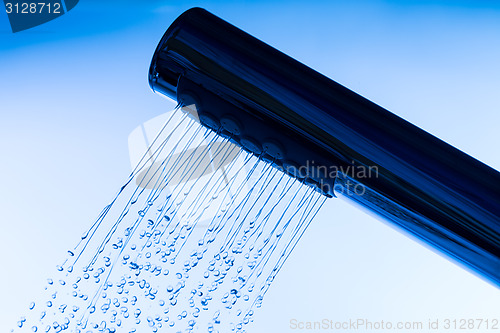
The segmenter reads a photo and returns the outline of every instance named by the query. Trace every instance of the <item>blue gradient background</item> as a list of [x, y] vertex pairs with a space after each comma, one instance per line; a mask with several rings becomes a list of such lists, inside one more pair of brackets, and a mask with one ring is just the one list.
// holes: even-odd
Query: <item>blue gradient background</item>
[[[174, 103], [151, 93], [147, 81], [147, 71], [152, 54], [165, 29], [181, 12], [193, 6], [204, 7], [241, 28], [495, 168], [500, 170], [500, 130], [500, 3], [491, 1], [327, 1], [322, 2], [258, 1], [205, 1], [191, 2], [169, 1], [108, 1], [86, 0], [66, 15], [34, 29], [12, 35], [5, 11], [0, 11], [0, 210], [1, 214], [0, 247], [2, 266], [0, 277], [0, 330], [9, 331], [21, 315], [25, 315], [32, 296], [41, 293], [45, 282], [69, 249], [116, 192], [130, 171], [127, 144], [127, 136], [136, 126], [174, 107]], [[500, 318], [500, 291], [344, 200], [329, 200], [307, 232], [268, 292], [249, 332], [290, 332], [289, 319], [309, 321], [324, 319], [341, 320], [364, 318], [374, 321], [425, 321], [435, 319]]]

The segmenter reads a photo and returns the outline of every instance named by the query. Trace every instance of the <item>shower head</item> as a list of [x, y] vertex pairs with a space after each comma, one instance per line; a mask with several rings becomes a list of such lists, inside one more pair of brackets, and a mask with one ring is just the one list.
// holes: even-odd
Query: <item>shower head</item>
[[149, 82], [155, 92], [168, 96], [183, 105], [195, 104], [200, 122], [244, 148], [329, 197], [342, 194], [397, 225], [410, 234], [500, 287], [500, 173], [486, 165], [286, 55], [201, 8], [192, 8], [184, 13], [170, 26], [160, 42], [153, 57], [149, 73]]

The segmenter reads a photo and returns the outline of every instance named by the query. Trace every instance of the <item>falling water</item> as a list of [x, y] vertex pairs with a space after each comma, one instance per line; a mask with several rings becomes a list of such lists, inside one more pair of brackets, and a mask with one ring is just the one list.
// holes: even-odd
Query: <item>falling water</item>
[[38, 332], [153, 332], [163, 331], [188, 332], [245, 332], [245, 326], [253, 320], [254, 311], [261, 306], [264, 295], [325, 199], [313, 189], [290, 177], [274, 166], [272, 160], [264, 160], [243, 150], [233, 143], [230, 135], [210, 130], [200, 125], [189, 108], [178, 109], [169, 116], [164, 125], [114, 199], [105, 208], [73, 249], [69, 250], [65, 262], [59, 266], [38, 300], [29, 304], [28, 316], [20, 318], [16, 329]]

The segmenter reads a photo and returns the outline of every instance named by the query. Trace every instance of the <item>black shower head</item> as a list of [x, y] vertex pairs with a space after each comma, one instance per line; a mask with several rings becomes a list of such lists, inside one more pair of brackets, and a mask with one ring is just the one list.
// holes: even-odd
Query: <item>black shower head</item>
[[415, 126], [208, 12], [199, 8], [193, 8], [182, 14], [169, 28], [158, 45], [150, 68], [149, 79], [152, 89], [186, 105], [195, 104], [202, 124], [228, 137], [239, 145], [328, 196], [341, 193], [391, 221], [421, 240], [500, 286], [500, 173]]

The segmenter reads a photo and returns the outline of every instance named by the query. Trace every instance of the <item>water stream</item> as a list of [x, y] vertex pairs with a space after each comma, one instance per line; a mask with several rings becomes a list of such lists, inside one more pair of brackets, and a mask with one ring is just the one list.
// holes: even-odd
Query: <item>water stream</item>
[[13, 331], [54, 332], [196, 332], [245, 332], [269, 287], [326, 198], [274, 167], [272, 160], [264, 161], [233, 144], [230, 136], [223, 136], [200, 125], [192, 115], [179, 109], [170, 114], [164, 125], [113, 200], [105, 207], [56, 271], [39, 298], [30, 303], [27, 315], [21, 318]]

